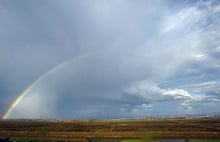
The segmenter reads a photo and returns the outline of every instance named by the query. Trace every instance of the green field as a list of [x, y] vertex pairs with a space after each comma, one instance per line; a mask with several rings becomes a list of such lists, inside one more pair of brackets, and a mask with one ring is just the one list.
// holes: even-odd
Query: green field
[[19, 142], [26, 141], [31, 141], [35, 142], [42, 141], [63, 141], [86, 142], [149, 142], [162, 141], [168, 139], [175, 140], [173, 139], [180, 140], [189, 139], [189, 142], [220, 142], [220, 117], [214, 117], [212, 118], [190, 119], [179, 118], [167, 119], [152, 119], [130, 120], [95, 120], [91, 121], [83, 120], [30, 120], [4, 120], [0, 121], [0, 137], [9, 137], [13, 141]]

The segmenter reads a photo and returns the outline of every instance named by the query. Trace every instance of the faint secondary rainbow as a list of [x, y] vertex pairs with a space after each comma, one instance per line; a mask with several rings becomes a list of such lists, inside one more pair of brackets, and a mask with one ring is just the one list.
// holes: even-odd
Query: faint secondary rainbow
[[96, 51], [98, 50], [92, 50], [94, 51], [90, 52], [74, 57], [59, 64], [51, 68], [42, 75], [37, 79], [30, 84], [18, 97], [14, 100], [10, 106], [3, 115], [2, 120], [7, 119], [10, 114], [19, 102], [21, 102], [21, 101], [32, 88], [42, 80], [50, 74], [54, 72], [58, 69], [63, 67], [72, 62], [80, 59], [89, 55], [90, 55]]

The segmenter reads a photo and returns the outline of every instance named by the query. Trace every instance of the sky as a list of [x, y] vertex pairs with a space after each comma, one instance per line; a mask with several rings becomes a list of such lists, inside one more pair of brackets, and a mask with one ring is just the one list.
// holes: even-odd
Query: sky
[[[96, 0], [21, 0], [0, 0], [0, 7], [0, 111], [0, 116], [7, 118], [84, 119], [104, 119], [127, 118], [136, 118], [181, 115], [220, 115], [220, 6], [220, 2], [216, 0], [184, 0], [180, 1], [170, 0]], [[12, 107], [19, 95], [23, 97]], [[7, 117], [3, 115], [10, 109]]]

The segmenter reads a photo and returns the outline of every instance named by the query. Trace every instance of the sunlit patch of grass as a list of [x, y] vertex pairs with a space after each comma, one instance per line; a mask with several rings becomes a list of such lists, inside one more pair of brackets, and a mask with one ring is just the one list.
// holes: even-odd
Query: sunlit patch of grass
[[89, 140], [87, 141], [89, 142], [122, 142], [118, 139], [91, 139]]
[[129, 139], [125, 140], [120, 141], [122, 142], [142, 142], [142, 140], [136, 139]]
[[140, 132], [141, 142], [152, 142], [153, 138], [153, 137], [152, 133], [148, 132]]

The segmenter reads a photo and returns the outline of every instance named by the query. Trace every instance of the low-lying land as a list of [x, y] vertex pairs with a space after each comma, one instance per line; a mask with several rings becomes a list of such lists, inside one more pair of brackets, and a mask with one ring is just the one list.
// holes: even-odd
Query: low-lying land
[[62, 120], [0, 120], [0, 137], [9, 137], [15, 139], [18, 141], [27, 141], [31, 139], [39, 140], [44, 141], [88, 141], [92, 142], [99, 141], [108, 141], [109, 139], [112, 141], [122, 140], [133, 141], [148, 141], [166, 139], [184, 139], [198, 141], [202, 141], [198, 139], [208, 139], [214, 141], [220, 141], [220, 117], [211, 117], [207, 118], [194, 118], [188, 119], [184, 118], [154, 119], [128, 120]]

